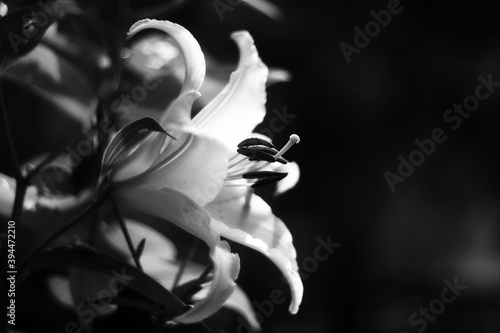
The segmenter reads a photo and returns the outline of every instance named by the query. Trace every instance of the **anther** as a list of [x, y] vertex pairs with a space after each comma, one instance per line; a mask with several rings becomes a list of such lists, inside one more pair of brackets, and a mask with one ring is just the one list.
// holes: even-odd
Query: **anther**
[[294, 134], [292, 134], [289, 139], [289, 140], [285, 146], [275, 155], [274, 156], [275, 159], [277, 159], [280, 157], [294, 145], [300, 142], [300, 138], [298, 135]]
[[280, 173], [280, 175], [276, 176], [272, 176], [261, 179], [260, 179], [254, 183], [251, 187], [253, 188], [257, 188], [269, 185], [277, 182], [281, 180], [287, 176], [289, 174], [287, 173]]
[[282, 177], [283, 175], [286, 176], [287, 174], [282, 172], [266, 171], [256, 171], [254, 172], [249, 172], [242, 175], [242, 178], [247, 179], [263, 178], [274, 177]]
[[242, 141], [242, 142], [238, 144], [238, 148], [246, 147], [251, 146], [260, 145], [265, 146], [269, 148], [274, 148], [274, 145], [271, 143], [265, 140], [258, 138], [249, 138]]
[[237, 152], [248, 157], [250, 161], [261, 161], [274, 162], [277, 160], [274, 156], [275, 152], [271, 148], [263, 147], [256, 148], [252, 147], [244, 147], [238, 149]]

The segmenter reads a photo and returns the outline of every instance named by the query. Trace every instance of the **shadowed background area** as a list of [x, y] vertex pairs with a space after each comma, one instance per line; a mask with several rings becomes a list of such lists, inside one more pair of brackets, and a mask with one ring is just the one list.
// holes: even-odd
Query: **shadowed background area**
[[[274, 210], [289, 226], [294, 237], [305, 286], [304, 301], [298, 316], [286, 314], [286, 305], [276, 305], [272, 315], [263, 322], [264, 332], [498, 332], [500, 328], [500, 279], [498, 170], [499, 114], [500, 92], [494, 91], [462, 122], [443, 119], [446, 111], [475, 93], [479, 76], [500, 83], [499, 3], [491, 2], [439, 4], [420, 1], [401, 1], [388, 24], [371, 37], [364, 47], [350, 54], [350, 64], [340, 46], [343, 41], [355, 47], [355, 26], [364, 31], [366, 24], [376, 20], [370, 11], [388, 10], [389, 1], [272, 1], [283, 11], [281, 19], [274, 21], [241, 4], [225, 12], [221, 21], [212, 2], [189, 4], [171, 18], [188, 27], [210, 53], [221, 59], [235, 53], [229, 35], [233, 30], [246, 29], [252, 33], [264, 63], [291, 71], [292, 82], [276, 84], [268, 89], [269, 128], [274, 107], [295, 116], [283, 131], [276, 133], [275, 140], [282, 145], [291, 133], [298, 133], [303, 140], [287, 154], [287, 158], [299, 162], [302, 172], [300, 185], [280, 198], [265, 197], [274, 203]], [[398, 176], [399, 156], [407, 160], [418, 147], [414, 140], [425, 141], [439, 127], [447, 138], [419, 163], [416, 152], [414, 172], [393, 183], [393, 192], [383, 174], [388, 171]], [[244, 264], [240, 284], [256, 288], [251, 293], [259, 304], [266, 304], [277, 281], [257, 278], [249, 271], [258, 269], [264, 277], [269, 271], [258, 257], [252, 264]], [[443, 280], [468, 286], [451, 304], [434, 302], [448, 285]], [[340, 245], [325, 261], [313, 260], [317, 246], [328, 238]], [[428, 318], [420, 311], [430, 307]], [[277, 286], [287, 292], [286, 284]]]

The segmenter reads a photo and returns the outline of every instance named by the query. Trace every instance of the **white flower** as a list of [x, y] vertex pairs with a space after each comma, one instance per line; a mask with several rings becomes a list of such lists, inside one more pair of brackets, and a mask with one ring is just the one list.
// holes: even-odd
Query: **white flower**
[[[184, 28], [168, 21], [142, 20], [131, 26], [129, 37], [144, 29], [155, 28], [166, 32], [176, 40], [183, 52], [186, 65], [184, 82], [181, 93], [164, 114], [161, 125], [174, 139], [161, 133], [152, 133], [135, 148], [121, 154], [111, 170], [112, 196], [126, 211], [138, 211], [170, 221], [205, 241], [210, 248], [215, 271], [212, 286], [206, 298], [195, 304], [194, 308], [175, 320], [188, 323], [201, 320], [213, 313], [228, 299], [235, 287], [234, 281], [239, 271], [239, 257], [230, 253], [228, 244], [220, 240], [220, 236], [247, 246], [261, 252], [276, 264], [288, 281], [292, 290], [291, 313], [297, 313], [302, 298], [303, 286], [299, 276], [295, 250], [290, 232], [284, 223], [273, 214], [269, 206], [250, 189], [250, 185], [281, 178], [285, 175], [277, 172], [290, 171], [294, 182], [298, 181], [298, 166], [293, 163], [286, 164], [272, 163], [273, 159], [283, 161], [281, 155], [299, 140], [294, 134], [289, 143], [279, 152], [262, 139], [248, 141], [239, 148], [243, 155], [237, 153], [238, 144], [252, 136], [252, 131], [264, 119], [266, 97], [265, 86], [268, 70], [259, 57], [251, 36], [245, 31], [232, 34], [240, 50], [240, 61], [226, 88], [196, 116], [191, 120], [191, 110], [204, 78], [205, 64], [203, 53], [193, 36]], [[293, 183], [285, 186], [282, 190], [293, 187]], [[253, 181], [249, 177], [264, 180]]]

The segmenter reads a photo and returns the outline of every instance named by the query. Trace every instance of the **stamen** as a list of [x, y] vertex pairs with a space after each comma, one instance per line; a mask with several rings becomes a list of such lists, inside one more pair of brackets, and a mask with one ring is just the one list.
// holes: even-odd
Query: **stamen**
[[274, 156], [275, 159], [277, 159], [280, 157], [287, 151], [295, 144], [297, 144], [300, 142], [300, 138], [298, 135], [294, 134], [292, 134], [289, 139], [289, 140], [285, 146], [275, 155]]
[[231, 183], [224, 184], [224, 187], [246, 187], [250, 188], [251, 186], [251, 184], [249, 183], [238, 183], [234, 182], [233, 184], [233, 182]]
[[249, 138], [242, 141], [242, 142], [238, 144], [238, 148], [246, 147], [250, 146], [261, 145], [265, 146], [269, 148], [274, 148], [274, 145], [271, 143], [265, 140], [258, 138]]
[[280, 177], [284, 175], [286, 176], [286, 173], [281, 172], [267, 171], [255, 171], [253, 172], [249, 172], [242, 175], [242, 178], [247, 179], [263, 178], [276, 177]]
[[238, 153], [247, 156], [252, 161], [261, 161], [263, 160], [269, 162], [275, 162], [276, 158], [273, 156], [275, 149], [274, 150], [270, 148], [264, 147], [260, 147], [256, 148], [252, 147], [244, 147], [237, 149]]
[[260, 179], [254, 183], [251, 187], [253, 188], [257, 188], [269, 185], [277, 182], [281, 180], [287, 176], [289, 174], [287, 173], [281, 173], [281, 175], [277, 176], [273, 176], [261, 179]]
[[241, 157], [241, 159], [229, 165], [228, 169], [232, 169], [233, 168], [239, 164], [247, 160], [247, 156], [243, 155], [243, 156], [241, 155], [237, 155]]

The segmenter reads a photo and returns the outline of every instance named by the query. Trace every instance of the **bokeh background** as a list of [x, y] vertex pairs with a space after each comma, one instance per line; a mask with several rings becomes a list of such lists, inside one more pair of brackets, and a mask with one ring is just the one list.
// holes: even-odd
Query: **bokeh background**
[[[349, 64], [339, 45], [343, 42], [354, 45], [355, 27], [364, 30], [367, 23], [374, 20], [371, 11], [386, 10], [390, 1], [321, 1], [271, 0], [281, 15], [271, 18], [242, 3], [219, 0], [231, 8], [220, 17], [211, 1], [185, 1], [162, 17], [186, 26], [199, 41], [207, 55], [226, 67], [218, 79], [226, 80], [238, 56], [236, 47], [229, 37], [232, 31], [246, 29], [252, 34], [262, 59], [268, 66], [288, 71], [292, 78], [289, 82], [274, 84], [268, 88], [268, 116], [260, 129], [269, 128], [275, 110], [284, 110], [295, 118], [273, 137], [278, 146], [284, 145], [292, 133], [300, 134], [302, 141], [285, 156], [301, 165], [301, 178], [296, 188], [279, 197], [274, 197], [270, 188], [259, 191], [291, 229], [298, 252], [298, 262], [304, 277], [305, 293], [300, 312], [295, 317], [288, 313], [288, 289], [275, 268], [261, 256], [235, 245], [243, 263], [239, 281], [255, 303], [264, 304], [275, 289], [282, 290], [287, 302], [275, 305], [269, 316], [263, 314], [263, 332], [359, 332], [368, 333], [459, 332], [500, 333], [500, 246], [499, 158], [500, 88], [479, 104], [478, 109], [455, 130], [442, 119], [445, 112], [474, 93], [480, 76], [500, 82], [500, 3], [493, 1], [439, 2], [402, 0], [399, 5], [402, 9], [359, 53], [353, 53]], [[442, 128], [447, 137], [404, 182], [398, 182], [392, 192], [383, 173], [388, 171], [397, 175], [400, 155], [407, 158], [417, 147], [414, 141], [428, 139], [435, 128]], [[424, 328], [423, 324], [411, 325], [408, 318], [440, 297], [446, 281], [455, 281], [468, 287]], [[316, 248], [328, 240], [339, 245], [324, 261], [313, 260]]]
[[[234, 48], [227, 36], [234, 30], [245, 29], [251, 31], [264, 63], [291, 71], [293, 80], [271, 86], [268, 91], [268, 109], [284, 109], [296, 117], [274, 139], [284, 145], [290, 133], [298, 133], [303, 141], [286, 155], [301, 165], [301, 181], [295, 189], [279, 198], [267, 197], [291, 230], [298, 250], [299, 267], [308, 261], [318, 244], [318, 237], [342, 244], [327, 260], [319, 263], [305, 281], [305, 296], [301, 310], [297, 316], [288, 316], [285, 305], [277, 306], [275, 313], [263, 321], [264, 332], [418, 332], [500, 332], [499, 171], [498, 157], [500, 92], [496, 91], [455, 130], [442, 119], [445, 111], [475, 92], [479, 76], [492, 75], [493, 81], [500, 81], [500, 46], [499, 3], [493, 1], [461, 2], [400, 1], [402, 9], [359, 54], [354, 53], [349, 65], [339, 45], [342, 41], [354, 46], [355, 26], [363, 29], [373, 18], [369, 11], [387, 9], [389, 1], [294, 1], [274, 0], [283, 13], [280, 19], [272, 20], [243, 5], [237, 6], [220, 21], [211, 1], [189, 4], [172, 18], [189, 28], [210, 52], [220, 58], [228, 57]], [[383, 174], [387, 171], [397, 173], [399, 154], [406, 158], [417, 148], [413, 140], [428, 139], [435, 128], [442, 128], [448, 137], [403, 183], [399, 182], [392, 193]], [[409, 317], [441, 295], [445, 280], [455, 280], [468, 288], [427, 326], [409, 323]], [[256, 281], [248, 271], [262, 269], [262, 261], [244, 265], [241, 284], [255, 285], [255, 299], [262, 302], [276, 286], [275, 282]], [[265, 277], [271, 269], [266, 267], [261, 274]]]

